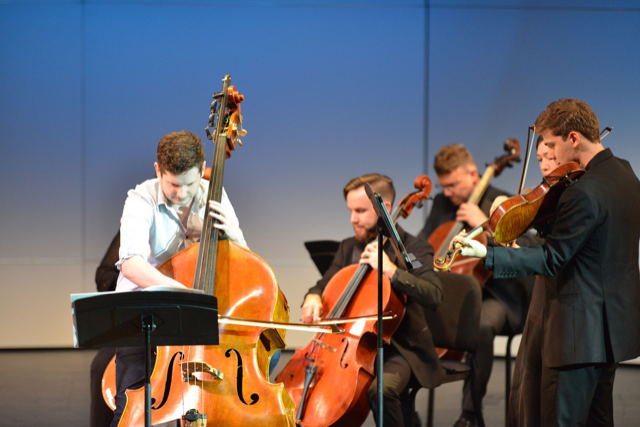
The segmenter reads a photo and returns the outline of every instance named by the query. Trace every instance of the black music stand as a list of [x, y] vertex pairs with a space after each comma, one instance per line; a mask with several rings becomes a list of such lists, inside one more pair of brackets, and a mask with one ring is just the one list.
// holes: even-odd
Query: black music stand
[[162, 290], [131, 292], [113, 292], [83, 297], [77, 294], [72, 296], [72, 310], [76, 342], [74, 346], [88, 348], [115, 347], [145, 347], [146, 352], [145, 367], [145, 427], [151, 427], [151, 346], [188, 345], [219, 345], [217, 298], [191, 289], [181, 290], [177, 289], [168, 291]]
[[378, 341], [377, 361], [378, 383], [378, 427], [383, 427], [383, 378], [382, 374], [383, 370], [383, 318], [382, 314], [383, 308], [382, 300], [383, 286], [383, 236], [388, 237], [402, 266], [409, 270], [423, 266], [420, 262], [416, 260], [415, 255], [407, 253], [382, 198], [379, 193], [373, 191], [369, 184], [365, 183], [365, 190], [378, 216], [377, 229], [378, 233]]

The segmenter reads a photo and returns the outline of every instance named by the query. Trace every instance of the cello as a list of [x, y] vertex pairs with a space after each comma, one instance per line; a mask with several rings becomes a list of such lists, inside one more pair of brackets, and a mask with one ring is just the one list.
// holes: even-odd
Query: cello
[[[369, 414], [369, 407], [366, 394], [375, 376], [374, 363], [377, 347], [377, 320], [363, 320], [353, 323], [343, 335], [316, 334], [307, 346], [297, 350], [275, 380], [282, 382], [298, 408], [296, 419], [297, 425], [308, 427], [361, 425]], [[323, 293], [323, 313], [327, 313], [326, 317], [340, 323], [341, 318], [375, 314], [377, 309], [378, 279], [368, 264], [355, 264], [346, 267], [337, 272], [327, 284]], [[383, 324], [383, 340], [388, 342], [402, 320], [404, 313], [404, 303], [392, 289], [388, 278], [383, 275], [383, 312], [396, 314]], [[414, 185], [418, 190], [405, 196], [391, 214], [394, 223], [399, 217], [407, 218], [415, 206], [420, 207], [431, 192], [431, 180], [422, 175], [416, 178]]]
[[[504, 144], [504, 150], [508, 153], [495, 159], [493, 163], [487, 167], [484, 174], [471, 195], [468, 201], [470, 203], [479, 204], [492, 178], [500, 175], [505, 167], [512, 167], [514, 162], [520, 162], [520, 147], [519, 143], [516, 139], [512, 138], [506, 140]], [[443, 258], [448, 251], [449, 243], [463, 229], [464, 223], [457, 221], [449, 221], [436, 228], [429, 237], [428, 240], [433, 246], [435, 251], [434, 259]], [[487, 271], [478, 259], [460, 257], [456, 263], [450, 266], [451, 271], [455, 273], [475, 276], [482, 287], [491, 276], [491, 272]], [[484, 238], [484, 235], [479, 235], [480, 239]], [[486, 244], [486, 240], [481, 240], [482, 243]]]
[[[294, 405], [281, 384], [275, 384], [268, 381], [269, 360], [276, 350], [285, 348], [285, 330], [277, 327], [239, 325], [221, 322], [219, 326], [219, 346], [172, 346], [158, 347], [155, 365], [151, 378], [152, 412], [152, 425], [206, 426], [208, 422], [217, 426], [294, 426]], [[287, 301], [278, 286], [271, 268], [258, 256], [226, 239], [221, 239], [218, 231], [213, 225], [215, 220], [209, 216], [209, 200], [221, 201], [224, 162], [244, 134], [240, 104], [244, 99], [230, 83], [232, 79], [227, 75], [223, 80], [222, 91], [214, 95], [208, 126], [215, 127], [213, 132], [207, 127], [207, 137], [215, 140], [215, 149], [209, 186], [201, 240], [175, 255], [159, 267], [159, 271], [185, 285], [217, 297], [219, 314], [231, 317], [250, 318], [263, 323], [276, 322], [287, 323], [289, 315]], [[138, 426], [144, 423], [144, 389], [126, 390], [127, 402], [119, 426]]]

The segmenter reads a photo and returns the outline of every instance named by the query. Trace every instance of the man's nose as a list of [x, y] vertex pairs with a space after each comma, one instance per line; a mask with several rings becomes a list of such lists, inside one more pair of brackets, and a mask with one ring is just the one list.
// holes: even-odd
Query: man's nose
[[451, 197], [453, 194], [453, 192], [451, 188], [449, 187], [444, 187], [443, 189], [443, 193], [445, 196], [446, 197]]

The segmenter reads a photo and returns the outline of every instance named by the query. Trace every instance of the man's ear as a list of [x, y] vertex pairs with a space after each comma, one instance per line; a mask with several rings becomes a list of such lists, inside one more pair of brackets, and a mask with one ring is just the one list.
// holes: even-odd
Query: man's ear
[[387, 207], [387, 209], [390, 214], [392, 211], [392, 206], [390, 201], [386, 201], [384, 202], [386, 209]]
[[161, 171], [159, 166], [157, 162], [154, 162], [154, 166], [156, 171], [156, 176], [159, 180], [161, 177]]
[[470, 173], [473, 179], [479, 178], [479, 173], [477, 167], [473, 166], [468, 166], [469, 173]]
[[582, 137], [582, 136], [579, 132], [575, 131], [571, 131], [568, 136], [567, 138], [571, 144], [571, 146], [575, 149], [579, 147]]

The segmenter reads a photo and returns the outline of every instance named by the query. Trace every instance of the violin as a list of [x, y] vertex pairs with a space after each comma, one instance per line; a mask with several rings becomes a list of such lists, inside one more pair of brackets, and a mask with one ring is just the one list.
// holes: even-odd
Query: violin
[[[355, 322], [341, 335], [316, 334], [307, 346], [297, 350], [275, 380], [281, 381], [298, 408], [296, 418], [297, 426], [320, 427], [340, 425], [351, 426], [361, 425], [370, 413], [366, 394], [375, 376], [374, 362], [377, 350], [377, 316], [369, 319]], [[327, 284], [322, 296], [323, 310], [327, 318], [333, 319], [339, 324], [344, 317], [352, 318], [365, 315], [369, 316], [377, 314], [378, 276], [371, 273], [372, 269], [368, 264], [355, 264], [346, 267], [337, 272]], [[383, 313], [387, 313], [383, 327], [383, 339], [388, 342], [402, 320], [404, 313], [404, 303], [392, 289], [388, 278], [383, 275]], [[421, 207], [431, 192], [431, 180], [422, 174], [416, 178], [414, 185], [418, 190], [403, 197], [391, 214], [394, 223], [399, 217], [407, 218], [415, 207]]]
[[[514, 138], [505, 140], [504, 147], [506, 154], [496, 158], [492, 164], [488, 166], [480, 181], [475, 188], [468, 201], [469, 203], [478, 204], [482, 198], [492, 178], [499, 176], [506, 167], [512, 167], [514, 162], [520, 162], [520, 143]], [[449, 248], [449, 244], [453, 239], [463, 229], [464, 223], [457, 221], [451, 221], [441, 225], [433, 231], [427, 240], [433, 245], [435, 252], [434, 259], [444, 258], [447, 253]], [[484, 269], [480, 260], [472, 258], [459, 257], [456, 263], [448, 268], [454, 273], [474, 276], [482, 287], [490, 277], [492, 273]], [[486, 244], [486, 238], [482, 233], [476, 236], [481, 243]]]

